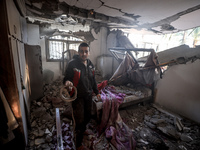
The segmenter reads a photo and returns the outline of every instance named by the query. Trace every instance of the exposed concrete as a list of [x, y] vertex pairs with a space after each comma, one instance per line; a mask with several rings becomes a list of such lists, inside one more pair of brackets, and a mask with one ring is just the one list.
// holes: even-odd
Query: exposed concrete
[[182, 16], [195, 11], [200, 9], [200, 5], [199, 5], [189, 8], [186, 10], [179, 12], [178, 13], [168, 17], [156, 22], [152, 23], [149, 24], [149, 23], [141, 25], [140, 27], [150, 29], [154, 27], [161, 26], [161, 30], [167, 31], [170, 30], [175, 30], [176, 28], [170, 25], [173, 22], [177, 20]]
[[[186, 62], [191, 60], [193, 61], [199, 58], [200, 58], [200, 47], [192, 48], [191, 48], [187, 45], [181, 45], [179, 46], [165, 50], [166, 51], [162, 51], [157, 53], [158, 57], [158, 60], [160, 64], [162, 63], [166, 63], [172, 61], [174, 61], [174, 63], [170, 63], [170, 65], [181, 64], [186, 63]], [[146, 57], [139, 58], [139, 60], [146, 60], [148, 56], [144, 56]]]
[[157, 83], [156, 88], [157, 92], [155, 100], [155, 103], [157, 103], [166, 108], [176, 113], [186, 117], [199, 123], [200, 123], [200, 114], [199, 116], [200, 110], [200, 91], [199, 93], [200, 85], [199, 79], [200, 75], [200, 61], [199, 59], [194, 62], [193, 63], [189, 62], [186, 64], [182, 64], [171, 66], [165, 73], [162, 80], [161, 78]]
[[[113, 28], [134, 28], [140, 30], [145, 28], [150, 31], [157, 33], [161, 33], [176, 32], [180, 30], [185, 30], [189, 28], [199, 26], [198, 17], [199, 17], [198, 12], [200, 8], [200, 3], [198, 0], [190, 1], [190, 2], [186, 0], [168, 1], [151, 0], [147, 1], [127, 0], [120, 1], [112, 0], [107, 1], [103, 0], [80, 0], [76, 1], [68, 0], [61, 0], [57, 1], [55, 0], [51, 0], [51, 3], [47, 3], [46, 1], [39, 2], [36, 0], [31, 0], [33, 1], [26, 0], [26, 3], [28, 16], [34, 16], [46, 18], [51, 19], [55, 19], [56, 23], [60, 23], [65, 26], [71, 23], [80, 23], [85, 24], [86, 22], [89, 24], [97, 23], [101, 26], [103, 24]], [[66, 23], [64, 18], [56, 21], [62, 14], [66, 14], [71, 16], [75, 22], [69, 22], [67, 17]], [[187, 21], [182, 22], [185, 18], [196, 22], [191, 24], [191, 22]], [[193, 13], [192, 18], [189, 14]]]
[[77, 32], [75, 32], [72, 34], [79, 37], [83, 37], [81, 38], [84, 39], [89, 42], [93, 42], [94, 40], [98, 40], [96, 39], [95, 39], [91, 32], [92, 31], [87, 32], [81, 31]]
[[[80, 19], [83, 18], [86, 20], [90, 20], [90, 22], [93, 22], [94, 20], [98, 22], [107, 23], [115, 23], [122, 24], [131, 25], [135, 24], [135, 22], [130, 20], [121, 18], [122, 17], [117, 17], [107, 16], [107, 15], [96, 12], [94, 12], [90, 10], [81, 8], [81, 4], [80, 6], [78, 2], [77, 5], [78, 6], [73, 5], [71, 6], [64, 2], [54, 3], [42, 3], [42, 8], [34, 6], [34, 1], [33, 1], [30, 3], [26, 2], [27, 12], [30, 15], [28, 16], [33, 16], [42, 17], [48, 19], [55, 19], [61, 15], [63, 14], [67, 14], [75, 18], [77, 18], [78, 22], [76, 23], [83, 23], [84, 20]], [[45, 6], [49, 4], [49, 8]], [[85, 5], [84, 2], [83, 4]]]
[[190, 47], [186, 45], [183, 45], [169, 49], [165, 51], [162, 51], [157, 53], [158, 55], [158, 59], [160, 63], [163, 63], [168, 62], [172, 60], [177, 60], [177, 58], [181, 58], [185, 59], [185, 62], [195, 57], [198, 58], [200, 58], [200, 47], [194, 48], [188, 48]]

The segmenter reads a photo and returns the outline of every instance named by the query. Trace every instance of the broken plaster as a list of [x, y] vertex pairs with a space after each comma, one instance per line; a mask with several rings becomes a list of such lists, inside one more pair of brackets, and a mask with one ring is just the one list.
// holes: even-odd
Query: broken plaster
[[[69, 5], [65, 2], [60, 2], [56, 4], [55, 3], [47, 9], [47, 6], [51, 4], [47, 3], [49, 4], [43, 3], [42, 5], [42, 9], [40, 9], [37, 7], [35, 7], [31, 2], [31, 5], [27, 3], [26, 2], [26, 7], [28, 7], [29, 12], [33, 12], [30, 15], [34, 16], [35, 15], [46, 18], [54, 18], [54, 19], [59, 16], [58, 12], [63, 12], [63, 13], [71, 15], [72, 17], [76, 17], [80, 19], [80, 18], [84, 18], [84, 20], [89, 20], [93, 22], [95, 22], [95, 20], [101, 25], [109, 23], [121, 24], [128, 25], [132, 25], [136, 23], [129, 20], [122, 19], [117, 17], [113, 17], [102, 14], [95, 12], [93, 12], [92, 16], [89, 12], [91, 11], [89, 10], [88, 10], [76, 7], [77, 6], [71, 6]], [[124, 16], [133, 17], [134, 17], [134, 15], [123, 12], [119, 9], [105, 5], [104, 2], [100, 1], [103, 5], [102, 6], [118, 10], [123, 13], [124, 13]], [[60, 9], [61, 11], [58, 10]], [[61, 13], [60, 15], [62, 15]], [[100, 20], [100, 24], [99, 22]], [[46, 9], [43, 9], [44, 8]]]
[[102, 0], [98, 0], [102, 3], [101, 7], [102, 6], [112, 9], [117, 10], [122, 13], [125, 14], [123, 15], [131, 18], [135, 20], [137, 20], [137, 18], [141, 17], [141, 16], [127, 13], [122, 11], [121, 9], [113, 7], [106, 5], [105, 4]]
[[176, 28], [175, 28], [171, 25], [170, 24], [174, 21], [179, 20], [177, 19], [181, 18], [179, 17], [184, 15], [190, 13], [199, 9], [200, 9], [200, 5], [198, 5], [193, 7], [186, 9], [188, 10], [183, 11], [171, 16], [156, 22], [155, 23], [147, 24], [140, 25], [140, 28], [144, 28], [151, 29], [155, 27], [161, 26], [161, 29], [164, 30], [169, 31], [176, 30]]
[[[72, 6], [67, 4], [66, 1], [61, 1], [56, 3], [54, 0], [51, 0], [55, 2], [52, 4], [42, 0], [42, 9], [39, 9], [41, 6], [37, 3], [37, 7], [33, 5], [33, 2], [37, 2], [39, 2], [35, 0], [35, 1], [32, 1], [31, 6], [27, 2], [26, 4], [27, 8], [29, 6], [28, 10], [33, 13], [33, 15], [37, 14], [38, 16], [46, 18], [55, 18], [64, 13], [70, 15], [70, 16], [78, 18], [79, 23], [84, 23], [83, 20], [90, 21], [97, 24], [106, 26], [105, 25], [110, 26], [108, 25], [112, 24], [114, 28], [120, 28], [120, 25], [122, 25], [121, 28], [125, 28], [129, 27], [130, 28], [134, 28], [138, 30], [145, 29], [157, 33], [173, 32], [179, 31], [171, 24], [171, 23], [177, 20], [182, 16], [186, 14], [190, 13], [196, 10], [200, 9], [200, 5], [195, 6], [171, 16], [156, 22], [152, 23], [139, 24], [139, 20], [138, 22], [137, 19], [142, 16], [127, 13], [118, 8], [107, 5], [106, 4], [103, 0], [99, 0], [100, 6], [97, 7], [101, 8], [99, 7], [105, 7], [118, 11], [123, 14], [124, 17], [128, 17], [126, 18], [113, 17], [109, 16], [99, 13], [92, 11], [92, 15], [90, 12], [92, 10], [82, 9], [84, 8], [79, 8], [75, 5]], [[127, 18], [131, 18], [135, 20], [136, 21], [132, 21]], [[62, 14], [58, 14], [61, 13], [62, 11]], [[134, 26], [137, 25], [137, 27]], [[49, 6], [48, 8], [46, 7]], [[63, 10], [61, 11], [58, 10]]]

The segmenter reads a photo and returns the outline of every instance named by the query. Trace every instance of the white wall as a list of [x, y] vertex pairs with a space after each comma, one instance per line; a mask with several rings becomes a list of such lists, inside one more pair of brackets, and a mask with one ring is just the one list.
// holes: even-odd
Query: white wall
[[194, 62], [193, 63], [189, 62], [186, 64], [182, 64], [171, 66], [165, 73], [162, 79], [159, 80], [156, 86], [157, 92], [155, 100], [155, 103], [157, 103], [166, 108], [176, 113], [186, 117], [190, 119], [200, 123], [200, 70], [200, 61], [199, 59]]
[[104, 55], [103, 55], [97, 58], [97, 67], [99, 71], [100, 71], [103, 78], [105, 79], [109, 79], [112, 75], [113, 69], [112, 70], [113, 66], [113, 57]]
[[96, 67], [97, 63], [97, 57], [101, 55], [106, 53], [107, 35], [107, 28], [103, 27], [101, 27], [100, 31], [97, 35], [94, 31], [93, 29], [92, 32], [92, 33], [94, 37], [96, 40], [95, 39], [92, 43], [91, 41], [90, 48], [90, 54], [89, 58]]
[[[107, 53], [110, 55], [112, 55], [109, 50], [109, 48], [116, 47], [117, 47], [117, 37], [116, 37], [118, 32], [116, 31], [111, 31], [108, 36], [107, 39]], [[113, 63], [112, 66], [113, 66], [112, 70], [112, 74], [114, 74], [114, 73], [118, 67], [120, 63], [113, 57], [112, 60], [113, 58], [112, 63]]]
[[31, 24], [27, 24], [27, 37], [28, 35], [27, 44], [30, 45], [40, 45], [40, 39], [39, 36], [40, 38], [39, 31], [39, 25]]
[[116, 38], [117, 32], [110, 32], [107, 36], [107, 34], [105, 35], [106, 37], [103, 41], [102, 45], [104, 45], [107, 47], [105, 48], [101, 51], [101, 55], [97, 58], [97, 67], [99, 71], [100, 71], [103, 78], [108, 79], [110, 78], [115, 71], [119, 64], [113, 56], [112, 58], [112, 55], [109, 50], [109, 48], [116, 47], [117, 43], [117, 39]]

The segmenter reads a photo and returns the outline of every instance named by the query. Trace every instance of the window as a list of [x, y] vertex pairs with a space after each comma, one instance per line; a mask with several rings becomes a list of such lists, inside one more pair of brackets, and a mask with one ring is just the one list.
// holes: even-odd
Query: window
[[[68, 51], [66, 50], [72, 49], [76, 50], [77, 52], [79, 44], [83, 41], [82, 39], [71, 36], [66, 36], [56, 35], [58, 36], [53, 36], [47, 39], [46, 40], [46, 51], [47, 61], [61, 61], [63, 57], [64, 52]], [[66, 53], [65, 53], [64, 58], [67, 58]]]

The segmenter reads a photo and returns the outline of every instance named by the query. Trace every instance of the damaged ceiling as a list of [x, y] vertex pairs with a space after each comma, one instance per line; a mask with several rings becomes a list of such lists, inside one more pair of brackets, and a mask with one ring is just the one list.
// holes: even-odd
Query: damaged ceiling
[[81, 25], [88, 25], [91, 27], [96, 28], [100, 26], [107, 26], [111, 29], [134, 29], [139, 30], [152, 31], [152, 33], [170, 33], [188, 29], [200, 26], [199, 16], [200, 12], [200, 0], [194, 0], [190, 1], [186, 0], [167, 1], [153, 0], [145, 0], [141, 1], [133, 0], [71, 0], [25, 0], [26, 4], [26, 16], [30, 21], [34, 22], [36, 21], [40, 23], [56, 23], [62, 26], [83, 24]]

